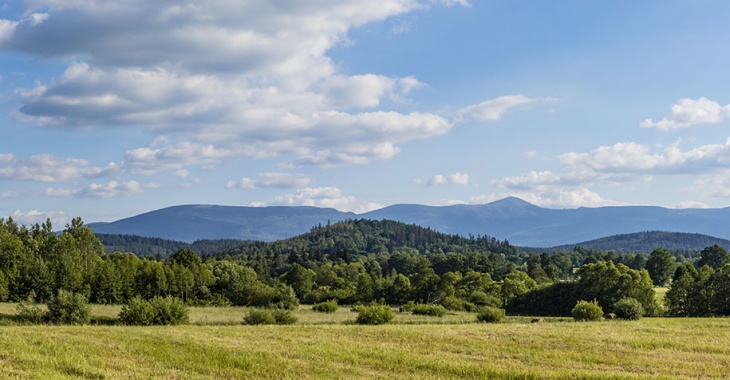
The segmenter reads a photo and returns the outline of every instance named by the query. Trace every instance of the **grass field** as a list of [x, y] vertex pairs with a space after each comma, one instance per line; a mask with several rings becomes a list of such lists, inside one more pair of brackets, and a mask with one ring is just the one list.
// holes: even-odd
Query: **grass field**
[[[88, 326], [0, 326], [0, 378], [37, 379], [232, 379], [261, 378], [279, 379], [364, 378], [397, 379], [438, 379], [480, 378], [491, 379], [693, 379], [730, 378], [730, 318], [703, 319], [647, 318], [635, 322], [613, 321], [577, 323], [562, 319], [548, 319], [548, 323], [530, 324], [528, 318], [509, 318], [502, 324], [476, 324], [472, 314], [464, 313], [442, 317], [418, 317], [397, 313], [394, 325], [362, 326], [350, 324], [356, 315], [344, 307], [333, 314], [314, 313], [306, 306], [296, 311], [300, 323], [289, 326], [244, 326], [239, 324], [246, 312], [245, 308], [191, 308], [191, 325], [170, 327]], [[120, 308], [115, 306], [94, 306], [93, 313], [98, 316], [114, 317]], [[14, 314], [14, 304], [1, 304], [0, 314]]]

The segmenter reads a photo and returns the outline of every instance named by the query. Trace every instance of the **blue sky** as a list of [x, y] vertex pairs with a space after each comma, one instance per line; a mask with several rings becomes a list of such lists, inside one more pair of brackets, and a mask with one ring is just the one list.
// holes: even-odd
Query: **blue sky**
[[614, 205], [654, 205], [668, 207], [726, 207], [730, 202], [730, 98], [727, 85], [730, 81], [729, 2], [717, 0], [597, 1], [355, 0], [147, 1], [37, 0], [0, 2], [0, 214], [28, 224], [50, 219], [61, 226], [77, 215], [89, 222], [114, 220], [177, 204], [270, 205], [310, 205], [362, 212], [397, 203], [440, 205], [486, 203], [512, 195], [549, 209]]

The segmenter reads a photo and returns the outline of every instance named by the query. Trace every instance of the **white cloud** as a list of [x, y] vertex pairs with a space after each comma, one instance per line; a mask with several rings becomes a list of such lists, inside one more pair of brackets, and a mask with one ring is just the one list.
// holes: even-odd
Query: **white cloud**
[[[64, 73], [54, 80], [17, 91], [22, 106], [13, 113], [20, 119], [55, 128], [96, 128], [134, 126], [146, 126], [152, 133], [167, 136], [168, 144], [130, 149], [125, 157], [126, 168], [150, 175], [162, 171], [177, 171], [192, 165], [209, 165], [230, 159], [293, 156], [295, 162], [326, 166], [367, 162], [394, 157], [400, 150], [398, 143], [445, 134], [453, 127], [449, 121], [433, 113], [363, 112], [356, 109], [381, 107], [385, 100], [407, 103], [407, 96], [426, 85], [411, 76], [389, 77], [373, 73], [342, 75], [327, 55], [329, 49], [347, 40], [347, 32], [353, 27], [398, 16], [435, 4], [469, 6], [468, 1], [394, 0], [325, 0], [313, 2], [212, 2], [194, 0], [182, 5], [164, 1], [144, 2], [125, 0], [111, 3], [67, 2], [36, 0], [27, 14], [42, 10], [31, 21], [18, 24], [0, 49], [19, 51], [37, 57], [56, 57], [71, 61]], [[190, 155], [180, 154], [180, 149], [192, 148]], [[124, 25], [125, 33], [118, 33], [118, 26]]]
[[0, 179], [4, 179], [37, 182], [44, 182], [48, 183], [65, 181], [77, 178], [92, 178], [106, 175], [116, 170], [116, 165], [111, 164], [106, 167], [90, 167], [88, 161], [81, 159], [69, 158], [61, 159], [49, 154], [44, 154], [34, 155], [24, 159], [17, 158], [11, 154], [0, 154]]
[[228, 189], [235, 188], [247, 189], [268, 188], [286, 189], [299, 187], [299, 188], [308, 186], [312, 181], [311, 177], [302, 174], [280, 173], [270, 172], [260, 174], [258, 179], [253, 179], [245, 177], [238, 181], [229, 181], [226, 186]]
[[340, 189], [336, 187], [327, 187], [309, 188], [309, 187], [298, 190], [293, 194], [284, 195], [267, 202], [255, 202], [250, 204], [251, 206], [258, 207], [274, 205], [301, 206], [309, 206], [329, 208], [333, 208], [342, 211], [351, 211], [357, 213], [361, 213], [370, 211], [383, 207], [377, 203], [361, 201], [352, 196], [348, 196]]
[[45, 211], [31, 210], [29, 211], [15, 210], [12, 215], [13, 219], [19, 224], [30, 225], [38, 223], [44, 223], [49, 219], [53, 225], [62, 226], [70, 222], [72, 216], [65, 212], [61, 211]]
[[[469, 175], [465, 173], [461, 173], [457, 172], [449, 175], [444, 175], [438, 174], [424, 182], [428, 186], [433, 186], [449, 184], [462, 185], [467, 185], [470, 179]], [[419, 180], [414, 181], [419, 185], [425, 181]]]
[[699, 146], [691, 149], [682, 150], [678, 141], [668, 146], [657, 146], [651, 147], [634, 142], [623, 142], [608, 146], [601, 146], [584, 153], [571, 152], [560, 155], [557, 158], [563, 169], [559, 171], [531, 171], [526, 174], [498, 179], [492, 182], [495, 187], [495, 193], [471, 201], [490, 201], [513, 195], [542, 206], [594, 206], [622, 204], [604, 198], [594, 189], [607, 186], [623, 186], [641, 183], [648, 184], [666, 178], [686, 178], [687, 182], [695, 183], [685, 191], [695, 195], [702, 194], [707, 197], [724, 198], [723, 191], [730, 186], [730, 138], [723, 144], [712, 144]]
[[98, 184], [94, 183], [74, 194], [81, 197], [104, 198], [109, 198], [119, 196], [128, 196], [145, 192], [149, 190], [158, 188], [159, 186], [153, 183], [141, 184], [135, 181], [119, 182], [115, 181], [111, 181], [105, 184]]
[[677, 204], [675, 208], [679, 209], [700, 208], [710, 208], [710, 206], [702, 202], [694, 201], [685, 201], [678, 204]]
[[5, 199], [16, 198], [20, 196], [20, 193], [15, 191], [7, 191], [3, 192], [0, 192], [0, 199]]
[[656, 128], [664, 131], [668, 130], [686, 128], [694, 126], [698, 124], [717, 124], [723, 122], [730, 114], [730, 105], [722, 106], [718, 103], [703, 97], [696, 100], [685, 98], [680, 100], [671, 107], [669, 114], [662, 119], [655, 122], [651, 119], [646, 119], [641, 123], [641, 127], [646, 128]]
[[[526, 104], [532, 103], [543, 100], [543, 99], [532, 98], [522, 95], [511, 95], [507, 96], [502, 96], [494, 99], [488, 100], [478, 104], [465, 107], [459, 110], [457, 114], [456, 121], [460, 122], [470, 119], [480, 121], [495, 121], [501, 119], [504, 114], [511, 108]], [[555, 99], [544, 99], [547, 100], [552, 101]]]

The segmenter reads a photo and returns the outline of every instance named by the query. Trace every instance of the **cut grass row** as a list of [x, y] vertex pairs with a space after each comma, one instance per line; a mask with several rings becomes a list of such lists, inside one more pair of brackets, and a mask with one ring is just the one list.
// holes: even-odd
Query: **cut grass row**
[[730, 374], [730, 319], [684, 319], [652, 318], [633, 322], [561, 323], [447, 324], [362, 326], [342, 324], [278, 326], [217, 325], [161, 327], [95, 326], [10, 326], [0, 328], [0, 378], [177, 379], [263, 378], [289, 379], [358, 378], [395, 379], [428, 378], [551, 379], [624, 379], [727, 378]]

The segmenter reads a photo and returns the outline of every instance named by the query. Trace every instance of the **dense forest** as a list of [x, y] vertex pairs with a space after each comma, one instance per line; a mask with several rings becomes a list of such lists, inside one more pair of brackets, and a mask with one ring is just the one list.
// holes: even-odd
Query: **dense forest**
[[247, 242], [218, 252], [199, 255], [187, 247], [180, 247], [169, 257], [146, 257], [130, 252], [105, 253], [104, 245], [80, 219], [75, 219], [60, 233], [54, 232], [50, 222], [27, 227], [17, 225], [12, 219], [0, 220], [0, 301], [46, 300], [61, 290], [82, 294], [91, 302], [122, 304], [137, 296], [148, 299], [158, 296], [175, 296], [189, 304], [242, 305], [292, 308], [300, 302], [315, 303], [333, 300], [343, 304], [378, 303], [401, 305], [409, 302], [441, 305], [450, 310], [474, 310], [487, 306], [504, 308], [511, 313], [538, 315], [566, 315], [578, 300], [594, 300], [609, 311], [617, 302], [629, 298], [638, 301], [647, 315], [660, 315], [666, 310], [655, 302], [653, 286], [670, 284], [667, 311], [672, 315], [730, 315], [724, 300], [730, 299], [728, 255], [725, 249], [717, 245], [705, 248], [697, 258], [688, 258], [659, 248], [648, 254], [607, 252], [578, 247], [558, 253], [525, 253], [508, 242], [485, 236], [448, 235], [414, 225], [391, 221], [351, 220], [313, 227], [310, 232], [296, 237], [271, 243]]
[[158, 238], [146, 237], [135, 235], [123, 235], [95, 233], [95, 235], [100, 241], [104, 247], [105, 252], [109, 253], [118, 252], [133, 252], [139, 256], [153, 257], [158, 259], [168, 258], [180, 249], [187, 249], [192, 251], [199, 255], [203, 255], [217, 252], [237, 247], [247, 242], [245, 240], [233, 239], [214, 239], [197, 240], [193, 243], [189, 243], [173, 240]]

